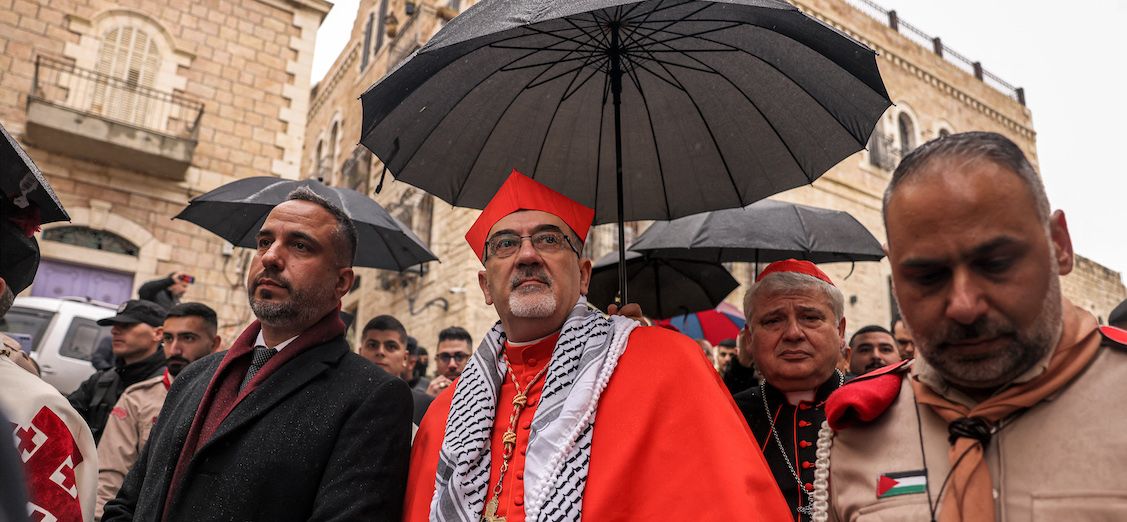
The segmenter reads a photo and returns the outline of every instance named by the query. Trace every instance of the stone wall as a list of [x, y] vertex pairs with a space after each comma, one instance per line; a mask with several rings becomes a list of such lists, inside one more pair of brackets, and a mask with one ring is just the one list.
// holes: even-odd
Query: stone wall
[[[269, 175], [296, 178], [304, 139], [312, 54], [316, 30], [331, 5], [323, 0], [265, 0], [207, 3], [179, 0], [155, 3], [138, 0], [64, 0], [47, 3], [24, 0], [0, 0], [0, 122], [25, 145], [78, 225], [113, 232], [141, 247], [136, 257], [41, 240], [44, 258], [134, 273], [134, 291], [142, 282], [180, 269], [198, 277], [185, 299], [201, 301], [217, 309], [227, 338], [249, 319], [243, 282], [249, 254], [241, 249], [225, 249], [223, 240], [188, 222], [170, 220], [193, 197], [240, 177]], [[39, 148], [26, 139], [28, 95], [32, 92], [36, 56], [51, 56], [87, 69], [95, 66], [104, 31], [123, 22], [143, 29], [158, 45], [162, 62], [153, 88], [203, 101], [204, 110], [195, 138], [199, 141], [182, 182], [160, 179], [144, 173], [97, 164]]]
[[1089, 311], [1099, 319], [1100, 324], [1107, 324], [1107, 319], [1112, 309], [1127, 297], [1127, 291], [1122, 280], [1121, 274], [1082, 256], [1076, 255], [1073, 271], [1062, 278], [1062, 293], [1075, 304]]

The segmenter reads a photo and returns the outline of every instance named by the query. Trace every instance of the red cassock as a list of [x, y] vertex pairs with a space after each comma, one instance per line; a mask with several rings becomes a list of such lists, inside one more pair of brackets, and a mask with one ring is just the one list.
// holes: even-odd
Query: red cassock
[[[601, 397], [595, 419], [589, 473], [582, 506], [583, 520], [597, 522], [667, 520], [706, 521], [789, 521], [790, 514], [759, 448], [724, 385], [695, 342], [680, 334], [657, 327], [638, 327], [633, 331], [617, 367]], [[404, 516], [405, 521], [420, 522], [428, 520], [441, 444], [453, 394], [453, 386], [431, 404], [414, 441]], [[543, 379], [530, 390], [528, 406], [517, 421], [517, 448], [505, 479], [497, 516], [504, 516], [507, 522], [521, 522], [525, 519], [523, 474], [530, 427], [543, 385]], [[533, 345], [520, 347], [506, 346], [507, 357], [523, 387], [549, 360], [557, 337], [553, 336]], [[507, 427], [516, 390], [510, 377], [502, 387], [492, 435], [490, 488], [497, 483], [502, 454], [502, 436]]]

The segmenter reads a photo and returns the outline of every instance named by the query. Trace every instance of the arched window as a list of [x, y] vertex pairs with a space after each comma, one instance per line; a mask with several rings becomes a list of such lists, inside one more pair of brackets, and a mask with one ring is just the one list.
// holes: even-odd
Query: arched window
[[135, 257], [139, 255], [139, 247], [122, 237], [107, 231], [92, 229], [80, 226], [64, 226], [45, 230], [42, 235], [42, 240], [54, 241], [86, 248], [127, 255]]
[[161, 65], [162, 58], [157, 44], [148, 32], [136, 25], [130, 24], [113, 25], [102, 33], [95, 70], [104, 80], [96, 82], [92, 111], [112, 119], [135, 125], [151, 126], [154, 122], [147, 121], [154, 98], [145, 94], [154, 87]]
[[901, 157], [905, 156], [916, 147], [915, 138], [915, 127], [911, 117], [906, 112], [901, 112], [897, 119]]

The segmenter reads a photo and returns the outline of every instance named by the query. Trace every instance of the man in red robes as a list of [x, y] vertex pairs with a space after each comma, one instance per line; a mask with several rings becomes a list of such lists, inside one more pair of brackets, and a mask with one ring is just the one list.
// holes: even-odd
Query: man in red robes
[[438, 396], [425, 417], [414, 442], [404, 520], [478, 520], [516, 522], [525, 520], [602, 521], [633, 520], [785, 520], [788, 511], [760, 451], [723, 385], [693, 340], [662, 328], [644, 327], [622, 316], [608, 317], [589, 307], [585, 299], [592, 263], [580, 253], [595, 212], [514, 171], [468, 232], [467, 240], [486, 268], [478, 276], [486, 303], [494, 306], [501, 320], [485, 337], [456, 383]]

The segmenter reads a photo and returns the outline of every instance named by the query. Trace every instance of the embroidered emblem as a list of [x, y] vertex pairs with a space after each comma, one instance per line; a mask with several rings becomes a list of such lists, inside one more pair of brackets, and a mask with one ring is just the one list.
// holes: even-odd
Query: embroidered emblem
[[925, 493], [927, 486], [926, 470], [915, 470], [911, 471], [888, 473], [883, 474], [878, 478], [877, 487], [877, 495], [878, 499], [908, 494]]
[[119, 406], [115, 406], [111, 411], [111, 415], [119, 419], [119, 420], [123, 420], [127, 418], [127, 413], [125, 409]]

